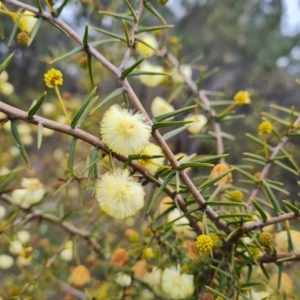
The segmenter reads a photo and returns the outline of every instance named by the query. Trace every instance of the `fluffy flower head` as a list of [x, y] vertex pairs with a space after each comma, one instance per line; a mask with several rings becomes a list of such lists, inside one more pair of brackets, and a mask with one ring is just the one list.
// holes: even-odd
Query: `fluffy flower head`
[[239, 91], [234, 97], [234, 102], [238, 105], [242, 105], [250, 103], [251, 100], [250, 99], [249, 93], [246, 91]]
[[264, 135], [269, 134], [273, 131], [273, 126], [270, 122], [266, 121], [263, 121], [259, 126], [258, 131], [260, 135]]
[[[137, 48], [138, 52], [144, 56], [152, 56], [155, 54], [155, 50], [153, 50], [158, 48], [158, 43], [156, 39], [153, 35], [150, 34], [145, 32], [146, 33], [143, 33], [139, 34], [139, 39], [145, 43], [139, 42], [138, 41]], [[147, 46], [148, 44], [150, 46]], [[146, 43], [147, 45], [145, 45]], [[153, 48], [155, 49], [152, 49]]]
[[58, 85], [62, 85], [63, 83], [63, 76], [61, 72], [60, 71], [53, 68], [51, 68], [44, 76], [44, 80], [47, 87], [52, 88], [53, 88]]
[[160, 147], [152, 143], [149, 143], [143, 150], [140, 154], [141, 155], [145, 156], [149, 156], [149, 158], [141, 159], [140, 158], [139, 163], [145, 167], [148, 170], [153, 173], [155, 173], [159, 167], [163, 165], [164, 159], [164, 157], [156, 158], [151, 158], [151, 156], [164, 156]]
[[194, 276], [189, 274], [181, 274], [180, 272], [180, 268], [172, 267], [165, 269], [162, 274], [162, 283], [161, 281], [163, 291], [171, 298], [174, 299], [185, 299], [189, 297], [193, 294], [194, 290]]
[[200, 235], [197, 237], [196, 244], [196, 245], [200, 252], [201, 252], [205, 254], [210, 254], [212, 249], [214, 245], [214, 242], [211, 236], [204, 235]]
[[145, 193], [140, 183], [136, 182], [133, 178], [129, 176], [129, 170], [116, 169], [116, 170], [107, 173], [102, 176], [101, 180], [99, 180], [96, 190], [96, 196], [100, 207], [104, 212], [113, 217], [117, 219], [123, 219], [130, 216], [134, 215], [137, 211], [143, 207], [144, 203], [144, 197]]
[[203, 115], [202, 114], [198, 114], [196, 115], [190, 115], [185, 118], [184, 117], [184, 121], [192, 121], [191, 125], [186, 129], [193, 134], [195, 134], [199, 133], [203, 129], [207, 122], [207, 118]]
[[100, 130], [102, 137], [103, 142], [106, 143], [109, 148], [116, 153], [123, 155], [128, 155], [137, 154], [141, 152], [149, 142], [149, 140], [151, 133], [151, 126], [147, 125], [144, 117], [142, 114], [138, 113], [133, 114], [133, 112], [126, 109], [122, 109], [119, 105], [114, 105], [106, 111], [100, 124]]
[[[149, 87], [155, 87], [161, 83], [164, 79], [165, 75], [140, 75], [139, 77], [141, 82], [145, 85]], [[143, 62], [143, 64], [141, 64], [140, 71], [146, 72], [159, 73], [163, 73], [164, 71], [163, 67], [159, 66], [154, 66], [146, 62]]]
[[[153, 117], [156, 117], [164, 114], [169, 113], [174, 111], [174, 107], [161, 97], [157, 96], [158, 97], [155, 97], [151, 104], [151, 112]], [[171, 120], [175, 117], [170, 117], [172, 118], [168, 118], [167, 120]]]

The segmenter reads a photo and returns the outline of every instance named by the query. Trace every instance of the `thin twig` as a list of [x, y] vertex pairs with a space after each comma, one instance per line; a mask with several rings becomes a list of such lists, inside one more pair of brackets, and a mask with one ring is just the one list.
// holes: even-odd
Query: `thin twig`
[[141, 16], [142, 13], [144, 8], [144, 1], [140, 1], [140, 3], [137, 15], [137, 19], [133, 26], [131, 35], [130, 40], [130, 46], [126, 51], [122, 62], [119, 68], [121, 72], [124, 70], [127, 62], [130, 57], [131, 54], [134, 49], [135, 46], [136, 34]]
[[[274, 159], [278, 154], [287, 142], [289, 138], [288, 135], [289, 132], [287, 132], [287, 134], [282, 138], [280, 142], [273, 150], [268, 160], [264, 166], [261, 172], [258, 180], [261, 181], [265, 179], [271, 167], [272, 163], [272, 159]], [[254, 188], [251, 192], [247, 202], [248, 208], [248, 210], [251, 205], [251, 200], [256, 197], [257, 194], [259, 190], [258, 188]], [[300, 116], [298, 116], [298, 117], [294, 123], [292, 128], [296, 128], [298, 125], [300, 121]]]
[[[182, 77], [185, 82], [200, 102], [202, 102], [206, 111], [208, 111], [209, 114], [212, 120], [214, 130], [216, 138], [216, 142], [217, 154], [220, 155], [224, 153], [224, 148], [223, 141], [221, 133], [221, 129], [220, 125], [217, 121], [217, 114], [210, 104], [210, 100], [207, 97], [202, 91], [198, 91], [198, 89], [196, 85], [192, 79], [184, 74], [180, 68], [180, 66], [179, 62], [176, 57], [172, 54], [171, 53], [167, 53], [166, 55], [167, 59], [171, 62], [174, 67], [177, 68]], [[222, 163], [225, 161], [222, 157], [219, 162]]]
[[72, 224], [66, 221], [64, 221], [57, 217], [53, 215], [46, 213], [39, 209], [36, 209], [32, 212], [30, 212], [30, 207], [16, 203], [10, 196], [4, 194], [0, 196], [0, 200], [4, 201], [19, 208], [23, 211], [28, 213], [22, 218], [18, 219], [11, 224], [10, 227], [17, 226], [22, 223], [30, 220], [37, 219], [41, 219], [46, 220], [53, 223], [62, 228], [72, 235], [76, 235], [86, 240], [92, 247], [97, 254], [101, 257], [103, 257], [103, 255], [101, 247], [96, 240], [89, 231], [83, 230], [78, 228]]

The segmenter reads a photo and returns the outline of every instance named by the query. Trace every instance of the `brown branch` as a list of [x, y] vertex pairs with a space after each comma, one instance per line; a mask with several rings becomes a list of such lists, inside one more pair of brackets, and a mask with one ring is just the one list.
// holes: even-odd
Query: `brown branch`
[[[109, 151], [106, 145], [98, 138], [78, 128], [73, 128], [67, 125], [61, 124], [48, 119], [37, 116], [30, 118], [26, 112], [14, 107], [4, 103], [0, 101], [0, 111], [8, 115], [12, 119], [18, 119], [35, 125], [42, 124], [46, 128], [69, 135], [82, 140], [89, 144], [100, 149], [106, 153], [110, 152]], [[141, 166], [141, 165], [134, 161], [131, 161], [129, 164], [133, 169], [143, 175], [148, 181], [161, 185], [163, 181], [160, 179], [153, 179], [155, 178], [146, 172], [148, 171]], [[185, 214], [189, 212], [185, 204], [185, 202], [180, 195], [176, 195], [174, 190], [167, 186], [164, 190], [165, 193], [177, 202], [180, 208]], [[201, 229], [195, 220], [191, 218], [188, 218], [191, 227], [199, 234], [201, 233]], [[114, 157], [120, 161], [126, 162], [128, 158], [127, 157], [115, 154]], [[75, 176], [74, 180], [77, 178]]]
[[[287, 259], [286, 262], [287, 261], [297, 260], [298, 262], [300, 259], [300, 253], [297, 253], [292, 252], [288, 253], [278, 253], [275, 255], [269, 254], [268, 256], [267, 254], [263, 255], [259, 258], [259, 262], [262, 263], [267, 263], [276, 262], [279, 260], [284, 259], [282, 260]], [[289, 258], [291, 259], [288, 260], [288, 259]]]
[[[184, 171], [180, 170], [179, 165], [174, 155], [163, 138], [157, 130], [153, 130], [152, 135], [166, 156], [174, 170], [178, 172], [181, 179], [195, 199], [201, 209], [205, 206], [205, 199], [189, 177]], [[121, 71], [107, 60], [96, 50], [90, 46], [85, 50], [90, 54], [117, 77], [121, 86], [122, 86], [130, 98], [135, 108], [145, 116], [149, 124], [152, 125], [153, 123], [151, 119], [133, 90], [127, 79], [121, 79]], [[82, 39], [76, 32], [61, 20], [53, 17], [49, 14], [44, 12], [40, 13], [37, 9], [16, 0], [3, 0], [4, 3], [8, 3], [20, 8], [34, 12], [38, 16], [42, 17], [45, 19], [49, 20], [58, 25], [76, 41], [81, 45], [83, 44]], [[211, 207], [207, 206], [205, 209], [208, 216], [215, 224], [220, 229], [229, 234], [230, 229], [223, 220], [219, 219], [218, 215]], [[188, 208], [184, 205], [180, 205], [180, 207], [184, 213], [188, 213]], [[68, 134], [77, 130], [81, 131], [76, 128], [74, 129], [69, 129]], [[190, 223], [194, 224], [193, 229], [197, 224], [190, 218], [189, 218]], [[25, 118], [27, 123], [29, 118]], [[198, 225], [198, 233], [200, 229]], [[37, 123], [31, 122], [29, 122], [35, 124]]]

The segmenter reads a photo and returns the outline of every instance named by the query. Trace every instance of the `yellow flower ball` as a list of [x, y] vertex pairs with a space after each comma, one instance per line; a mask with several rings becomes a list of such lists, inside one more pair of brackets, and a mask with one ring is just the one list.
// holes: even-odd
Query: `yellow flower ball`
[[205, 254], [210, 254], [214, 245], [214, 242], [211, 236], [205, 235], [200, 235], [197, 237], [196, 244], [196, 245], [200, 252], [201, 252]]
[[149, 142], [149, 139], [151, 134], [152, 128], [146, 123], [145, 118], [142, 114], [138, 113], [133, 114], [133, 112], [126, 109], [122, 109], [119, 105], [114, 105], [106, 111], [100, 124], [100, 130], [103, 142], [113, 151], [118, 154], [124, 155], [128, 155], [139, 154], [146, 146]]
[[61, 72], [60, 71], [53, 68], [51, 68], [44, 76], [44, 80], [47, 87], [52, 88], [53, 88], [58, 85], [62, 85], [63, 83], [63, 76]]
[[258, 131], [260, 135], [264, 135], [269, 134], [273, 131], [273, 126], [270, 122], [266, 121], [263, 121], [259, 126]]
[[251, 100], [250, 99], [249, 93], [246, 91], [239, 91], [234, 97], [234, 102], [238, 105], [242, 105], [250, 103]]

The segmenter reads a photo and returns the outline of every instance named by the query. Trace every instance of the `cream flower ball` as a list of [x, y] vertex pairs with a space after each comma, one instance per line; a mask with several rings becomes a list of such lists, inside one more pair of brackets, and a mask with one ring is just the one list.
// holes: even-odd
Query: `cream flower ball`
[[[154, 55], [156, 51], [152, 49], [152, 48], [156, 49], [158, 48], [158, 43], [155, 37], [152, 35], [148, 33], [142, 33], [138, 35], [138, 38], [144, 42], [145, 43], [139, 42], [138, 41], [137, 48], [138, 51], [141, 55], [146, 56], [152, 56]], [[149, 46], [145, 45], [147, 43]], [[148, 47], [151, 46], [151, 48], [150, 47]]]
[[122, 273], [118, 273], [115, 280], [119, 285], [123, 287], [127, 287], [130, 286], [132, 280], [130, 276], [128, 274]]
[[21, 182], [21, 185], [22, 189], [15, 189], [12, 193], [12, 197], [20, 204], [28, 205], [29, 206], [40, 202], [43, 198], [46, 192], [44, 188], [42, 183], [36, 178], [29, 179], [27, 178], [23, 178]]
[[146, 272], [143, 277], [142, 280], [150, 286], [152, 287], [160, 285], [161, 281], [162, 270], [156, 267], [153, 267], [151, 271]]
[[11, 241], [9, 248], [10, 253], [15, 254], [13, 255], [17, 255], [21, 253], [23, 249], [23, 245], [22, 245], [21, 241], [17, 240], [13, 240], [15, 241]]
[[149, 156], [149, 157], [154, 156], [163, 156], [159, 158], [150, 158], [140, 159], [138, 162], [142, 165], [148, 170], [153, 173], [154, 173], [163, 165], [164, 161], [163, 153], [160, 147], [152, 143], [150, 143], [141, 151], [140, 155]]
[[22, 230], [18, 232], [17, 233], [17, 237], [18, 239], [23, 245], [29, 242], [30, 238], [30, 233], [28, 231]]
[[5, 71], [3, 71], [0, 75], [0, 93], [7, 96], [13, 93], [14, 92], [14, 88], [13, 85], [7, 82], [8, 78], [8, 73]]
[[6, 211], [5, 207], [0, 205], [0, 219], [1, 219], [5, 216], [6, 212]]
[[188, 220], [186, 217], [182, 216], [182, 214], [176, 207], [175, 209], [171, 211], [168, 215], [168, 221], [169, 223], [173, 222], [172, 228], [175, 233], [181, 235], [185, 237], [192, 238], [196, 237], [196, 234], [189, 225], [189, 221]]
[[73, 243], [70, 239], [69, 241], [67, 241], [65, 245], [63, 250], [60, 252], [59, 256], [62, 260], [67, 261], [71, 261], [73, 258]]
[[[151, 112], [153, 117], [157, 117], [164, 114], [172, 112], [175, 110], [173, 105], [169, 104], [167, 101], [162, 98], [158, 96], [154, 98], [151, 104]], [[175, 118], [173, 117], [169, 118], [166, 120], [171, 120]]]
[[201, 114], [197, 114], [195, 115], [190, 115], [184, 118], [184, 121], [192, 121], [191, 125], [186, 129], [193, 134], [196, 134], [202, 131], [207, 122], [207, 118], [203, 115]]
[[[149, 87], [155, 87], [161, 83], [166, 75], [140, 75], [139, 78], [142, 84], [143, 84]], [[159, 66], [154, 66], [146, 62], [143, 62], [141, 65], [139, 70], [143, 72], [159, 73], [163, 73], [164, 71], [163, 67]]]
[[151, 134], [152, 128], [146, 123], [145, 118], [142, 114], [138, 113], [133, 114], [133, 112], [126, 109], [122, 109], [119, 105], [114, 105], [106, 111], [100, 124], [100, 130], [102, 137], [103, 142], [113, 151], [118, 154], [125, 155], [130, 155], [137, 154], [143, 150], [145, 146], [149, 143], [149, 139]]
[[13, 265], [14, 261], [13, 257], [10, 256], [5, 254], [1, 254], [0, 257], [0, 269], [8, 269]]
[[[180, 68], [180, 70], [186, 77], [191, 78], [192, 76], [192, 69], [190, 65], [181, 65]], [[174, 83], [179, 84], [184, 82], [184, 79], [180, 73], [176, 70], [172, 75], [172, 79]]]
[[145, 193], [141, 184], [134, 180], [130, 175], [128, 169], [117, 169], [111, 172], [108, 172], [102, 176], [97, 185], [96, 190], [96, 197], [100, 207], [105, 213], [114, 218], [119, 219], [123, 219], [133, 215], [144, 206], [144, 199]]
[[194, 290], [194, 276], [189, 274], [182, 274], [180, 273], [180, 269], [178, 266], [177, 268], [173, 266], [174, 267], [167, 268], [163, 271], [162, 276], [162, 288], [163, 290], [170, 298], [175, 299], [185, 299], [189, 297], [193, 294]]

